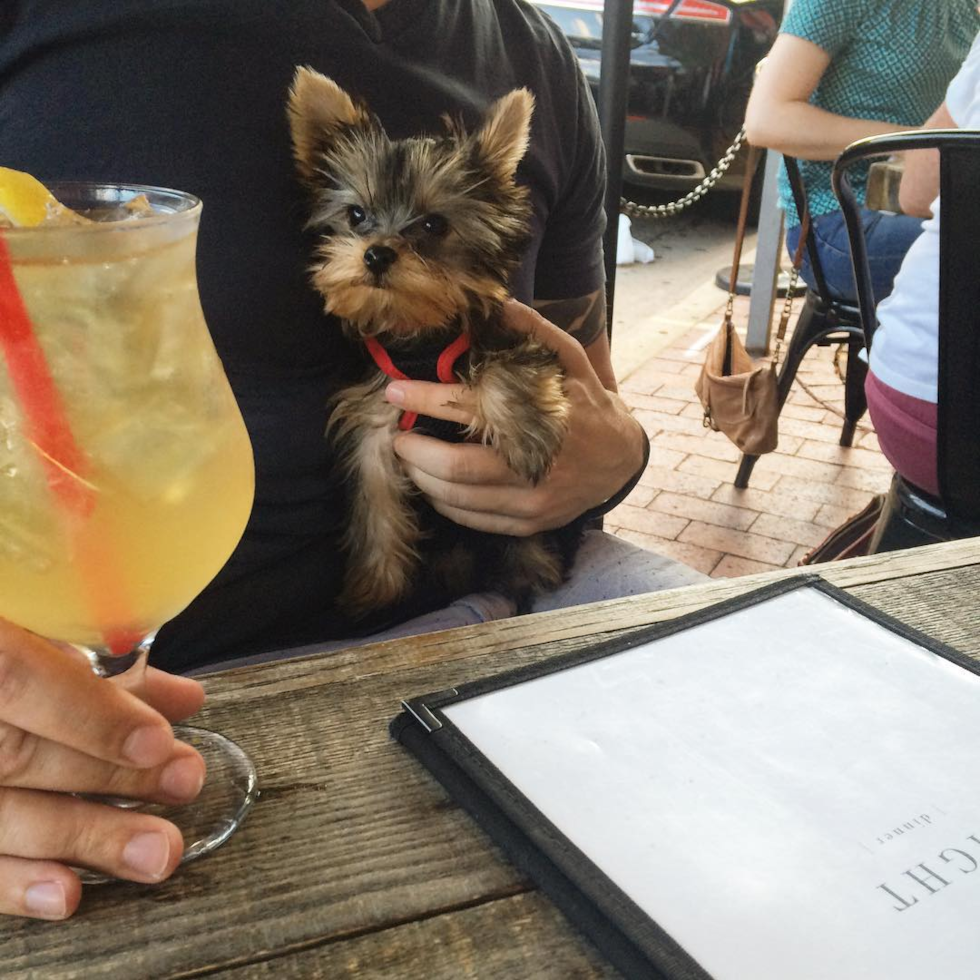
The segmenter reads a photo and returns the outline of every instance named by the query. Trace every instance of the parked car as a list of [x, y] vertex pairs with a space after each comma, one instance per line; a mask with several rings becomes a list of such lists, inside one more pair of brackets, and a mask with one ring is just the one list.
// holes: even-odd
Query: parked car
[[[623, 170], [625, 184], [675, 191], [681, 196], [699, 183], [721, 158], [741, 126], [757, 62], [766, 55], [778, 31], [784, 0], [683, 0], [664, 21], [672, 0], [634, 0], [631, 61]], [[557, 23], [574, 47], [597, 102], [601, 55], [603, 0], [531, 0]], [[744, 152], [718, 184], [722, 188], [739, 190], [744, 169]]]

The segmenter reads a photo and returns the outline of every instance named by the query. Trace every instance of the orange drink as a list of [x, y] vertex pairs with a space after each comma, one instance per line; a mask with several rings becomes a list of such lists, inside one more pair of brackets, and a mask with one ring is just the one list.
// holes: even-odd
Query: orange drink
[[[200, 203], [186, 194], [139, 188], [88, 187], [65, 185], [54, 189], [60, 202], [94, 219], [1, 230], [13, 278], [31, 326], [30, 337], [15, 336], [0, 322], [0, 615], [45, 636], [98, 648], [115, 636], [138, 642], [184, 608], [221, 568], [242, 535], [251, 507], [255, 483], [248, 435], [202, 316], [196, 284], [195, 249]], [[146, 208], [121, 206], [139, 191]]]
[[[227, 561], [244, 531], [253, 501], [254, 473], [249, 437], [200, 310], [195, 271], [195, 250], [201, 203], [190, 195], [162, 189], [85, 184], [44, 187], [31, 176], [0, 168], [0, 615], [43, 636], [71, 643], [86, 655], [96, 671], [126, 686], [138, 686], [155, 631], [190, 603]], [[153, 810], [178, 825], [185, 839], [182, 863], [199, 857], [224, 844], [257, 797], [256, 771], [244, 750], [218, 733], [178, 725], [174, 734], [203, 753], [209, 778], [192, 805]], [[98, 868], [79, 871], [85, 884], [111, 880]]]

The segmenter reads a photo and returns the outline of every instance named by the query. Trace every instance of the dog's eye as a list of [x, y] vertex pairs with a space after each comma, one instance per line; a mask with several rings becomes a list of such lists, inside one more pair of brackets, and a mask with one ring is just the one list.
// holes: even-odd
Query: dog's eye
[[356, 205], [352, 206], [349, 206], [347, 210], [347, 215], [349, 223], [352, 228], [364, 222], [367, 216], [365, 211], [362, 207]]
[[436, 237], [442, 237], [448, 232], [448, 222], [442, 215], [436, 214], [430, 214], [425, 217], [422, 222], [422, 226], [426, 233]]

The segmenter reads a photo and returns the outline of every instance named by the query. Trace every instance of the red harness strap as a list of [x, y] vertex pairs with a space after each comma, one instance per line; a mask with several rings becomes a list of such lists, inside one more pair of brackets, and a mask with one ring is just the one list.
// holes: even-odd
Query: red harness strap
[[[454, 364], [470, 347], [470, 339], [467, 333], [461, 333], [439, 353], [436, 364], [436, 375], [440, 383], [453, 383], [457, 380], [453, 372]], [[375, 337], [366, 337], [365, 344], [367, 350], [378, 367], [385, 375], [397, 380], [413, 380], [396, 366], [390, 354]], [[399, 420], [399, 428], [406, 431], [414, 427], [418, 419], [418, 412], [404, 411]]]
[[470, 339], [468, 334], [461, 333], [454, 341], [447, 346], [439, 356], [437, 363], [437, 377], [441, 383], [454, 383], [456, 380], [453, 370], [455, 363], [470, 347]]

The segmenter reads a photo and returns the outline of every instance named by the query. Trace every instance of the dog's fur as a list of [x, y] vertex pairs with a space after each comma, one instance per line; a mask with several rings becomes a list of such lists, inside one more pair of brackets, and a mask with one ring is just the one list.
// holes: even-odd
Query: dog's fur
[[[457, 377], [475, 393], [475, 418], [463, 435], [495, 447], [515, 472], [535, 484], [548, 473], [566, 433], [568, 411], [557, 355], [530, 337], [504, 327], [501, 314], [509, 279], [528, 240], [530, 210], [527, 191], [513, 179], [528, 144], [533, 98], [526, 89], [514, 90], [492, 105], [474, 133], [447, 118], [445, 135], [392, 140], [366, 106], [353, 100], [331, 80], [309, 68], [299, 68], [289, 96], [289, 116], [297, 168], [313, 199], [310, 226], [321, 234], [311, 281], [350, 337], [374, 337], [392, 350], [464, 331], [471, 342], [469, 363]], [[524, 608], [533, 596], [561, 583], [578, 545], [580, 525], [521, 539], [470, 531], [439, 516], [424, 500], [404, 473], [392, 446], [401, 411], [382, 396], [388, 377], [375, 369], [367, 380], [338, 394], [327, 434], [338, 447], [349, 490], [349, 524], [344, 543], [349, 563], [340, 603], [352, 616], [387, 607], [431, 586], [456, 595], [489, 587], [514, 596]]]

